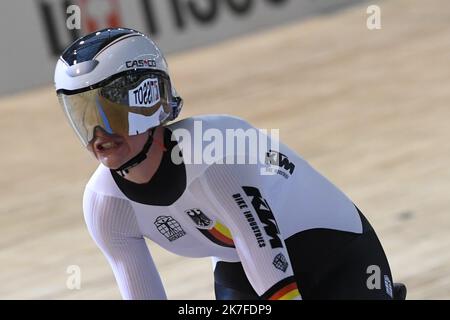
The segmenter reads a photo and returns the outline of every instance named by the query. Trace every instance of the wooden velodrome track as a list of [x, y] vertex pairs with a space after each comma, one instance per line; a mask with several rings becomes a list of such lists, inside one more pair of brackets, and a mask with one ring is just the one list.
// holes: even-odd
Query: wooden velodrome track
[[[240, 116], [262, 128], [280, 128], [281, 138], [349, 195], [367, 215], [377, 230], [391, 262], [395, 281], [405, 282], [409, 288], [409, 299], [450, 299], [450, 63], [450, 0], [397, 0], [381, 2], [383, 30], [367, 31], [365, 6], [354, 7], [348, 10], [205, 48], [169, 57], [173, 79], [186, 101], [182, 117], [207, 113], [227, 113]], [[120, 298], [110, 267], [87, 233], [82, 214], [81, 203], [83, 188], [97, 164], [83, 149], [60, 111], [51, 86], [22, 94], [3, 98], [0, 102], [0, 139], [2, 148], [0, 186], [0, 299], [115, 299]], [[214, 299], [210, 259], [192, 259], [177, 257], [150, 243], [152, 253], [161, 273], [170, 299]], [[68, 290], [66, 268], [70, 265], [81, 266], [81, 290]]]

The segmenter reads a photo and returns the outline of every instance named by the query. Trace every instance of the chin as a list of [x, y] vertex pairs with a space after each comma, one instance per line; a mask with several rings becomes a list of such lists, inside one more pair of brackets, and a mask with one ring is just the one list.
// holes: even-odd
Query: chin
[[123, 161], [122, 161], [118, 159], [114, 159], [111, 157], [100, 157], [99, 160], [103, 165], [110, 169], [115, 170], [119, 168], [122, 164], [126, 162], [125, 160]]

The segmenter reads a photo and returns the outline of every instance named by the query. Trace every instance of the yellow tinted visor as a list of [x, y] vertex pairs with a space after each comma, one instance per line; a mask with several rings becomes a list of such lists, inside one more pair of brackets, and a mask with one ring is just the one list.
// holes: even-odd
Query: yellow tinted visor
[[85, 147], [94, 139], [94, 130], [98, 126], [110, 134], [129, 135], [134, 135], [142, 133], [161, 124], [170, 116], [171, 110], [169, 100], [166, 79], [151, 77], [142, 78], [128, 86], [117, 86], [117, 80], [110, 85], [95, 89], [74, 94], [57, 93], [61, 105], [72, 127], [73, 127]]

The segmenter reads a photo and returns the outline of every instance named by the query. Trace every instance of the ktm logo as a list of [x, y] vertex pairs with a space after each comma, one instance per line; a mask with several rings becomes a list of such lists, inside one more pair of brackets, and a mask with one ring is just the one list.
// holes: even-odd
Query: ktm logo
[[266, 233], [270, 239], [270, 243], [272, 248], [282, 248], [283, 246], [282, 242], [280, 238], [280, 232], [270, 207], [266, 200], [262, 196], [260, 192], [257, 188], [248, 186], [243, 186], [242, 188], [247, 196], [251, 198], [251, 203], [264, 227]]
[[156, 63], [155, 60], [149, 59], [145, 59], [141, 60], [134, 60], [126, 61], [125, 63], [127, 68], [147, 67], [156, 67]]
[[287, 171], [292, 175], [295, 169], [295, 164], [289, 161], [288, 157], [285, 155], [279, 152], [271, 150], [268, 150], [270, 151], [266, 153], [266, 164], [269, 165], [275, 165], [286, 170]]

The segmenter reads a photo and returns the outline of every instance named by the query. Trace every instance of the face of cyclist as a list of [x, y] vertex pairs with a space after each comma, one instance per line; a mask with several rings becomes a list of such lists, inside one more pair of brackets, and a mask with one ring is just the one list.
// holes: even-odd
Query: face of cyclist
[[111, 169], [116, 169], [118, 168], [132, 158], [142, 150], [148, 138], [148, 131], [141, 134], [130, 136], [124, 136], [116, 134], [110, 134], [99, 127], [97, 127], [94, 132], [94, 137], [87, 147], [102, 164]]

